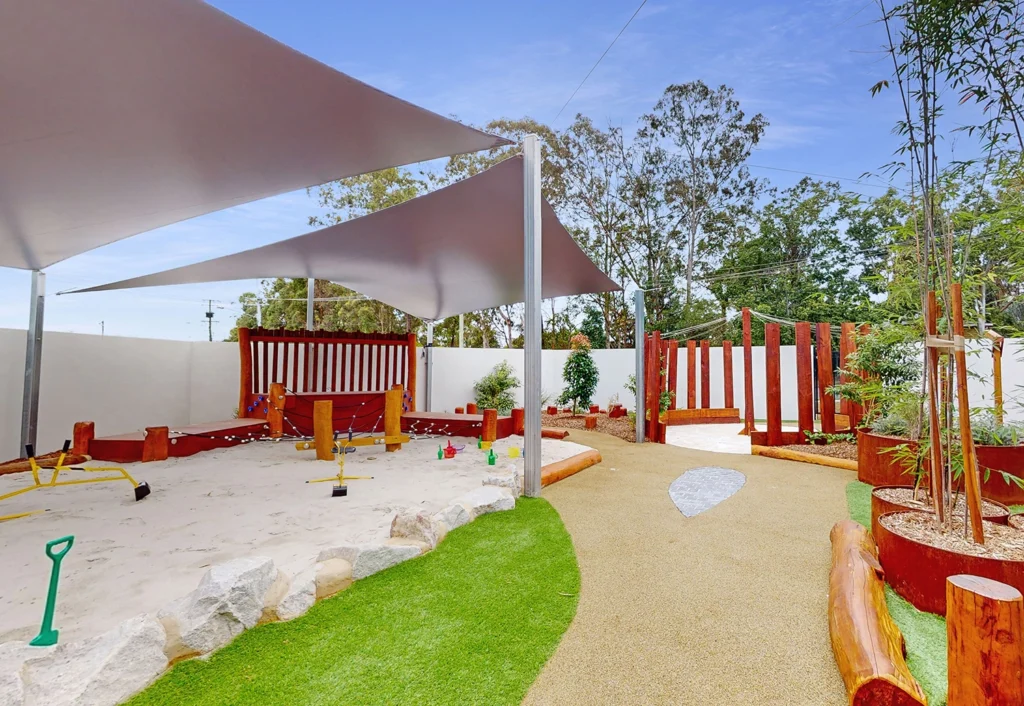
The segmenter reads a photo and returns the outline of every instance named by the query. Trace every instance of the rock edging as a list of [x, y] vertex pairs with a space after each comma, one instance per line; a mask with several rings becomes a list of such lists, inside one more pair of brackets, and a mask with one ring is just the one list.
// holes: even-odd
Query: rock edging
[[172, 602], [153, 615], [141, 614], [98, 636], [61, 644], [53, 648], [33, 648], [22, 642], [0, 643], [0, 702], [6, 706], [116, 706], [150, 685], [176, 661], [208, 655], [228, 644], [242, 632], [263, 623], [292, 620], [305, 614], [317, 602], [350, 587], [351, 583], [433, 550], [449, 532], [489, 513], [514, 509], [523, 481], [520, 473], [494, 473], [485, 479], [481, 487], [464, 494], [435, 514], [409, 509], [398, 512], [391, 522], [390, 538], [380, 543], [322, 548], [313, 564], [288, 577], [269, 557], [243, 557], [210, 567], [194, 591]]

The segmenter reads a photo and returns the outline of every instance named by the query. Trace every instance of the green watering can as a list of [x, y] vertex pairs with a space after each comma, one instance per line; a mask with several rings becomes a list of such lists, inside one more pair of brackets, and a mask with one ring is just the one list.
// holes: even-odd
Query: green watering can
[[[74, 542], [74, 536], [69, 535], [46, 543], [45, 552], [52, 562], [47, 598], [41, 629], [38, 635], [29, 642], [30, 646], [51, 646], [57, 644], [59, 631], [52, 628], [56, 600], [61, 561], [71, 548]], [[59, 545], [65, 545], [58, 550]]]

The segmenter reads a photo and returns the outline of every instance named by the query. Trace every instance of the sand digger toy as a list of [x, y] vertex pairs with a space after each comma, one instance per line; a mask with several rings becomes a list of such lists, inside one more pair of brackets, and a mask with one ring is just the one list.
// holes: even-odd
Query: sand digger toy
[[332, 489], [332, 497], [343, 497], [347, 496], [347, 481], [352, 480], [373, 479], [373, 476], [347, 476], [344, 471], [345, 459], [346, 455], [355, 451], [355, 447], [350, 445], [352, 441], [352, 435], [350, 431], [347, 439], [340, 440], [335, 438], [333, 447], [336, 462], [338, 463], [339, 470], [337, 475], [333, 476], [306, 481], [306, 483], [337, 482]]
[[[150, 494], [151, 490], [146, 482], [139, 483], [122, 467], [99, 467], [65, 466], [64, 462], [69, 450], [71, 441], [66, 439], [56, 463], [52, 469], [42, 469], [36, 462], [33, 445], [26, 445], [26, 452], [29, 462], [33, 480], [31, 485], [0, 495], [0, 502], [31, 491], [59, 487], [92, 483], [126, 481], [133, 487], [134, 497], [137, 502]], [[0, 522], [8, 521], [38, 514], [46, 511], [42, 509], [0, 516]], [[61, 473], [75, 474], [109, 473], [99, 477], [79, 477], [63, 480], [59, 478]], [[52, 470], [49, 481], [43, 482], [40, 477], [40, 472]]]

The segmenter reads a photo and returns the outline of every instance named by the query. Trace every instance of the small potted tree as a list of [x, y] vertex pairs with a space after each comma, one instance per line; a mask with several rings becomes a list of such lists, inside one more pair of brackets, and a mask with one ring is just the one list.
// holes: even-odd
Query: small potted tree
[[563, 369], [563, 380], [566, 386], [558, 400], [558, 404], [569, 404], [572, 410], [573, 415], [577, 415], [581, 407], [585, 408], [589, 407], [596, 391], [599, 375], [597, 366], [591, 355], [590, 341], [584, 334], [575, 334], [570, 341], [571, 350]]

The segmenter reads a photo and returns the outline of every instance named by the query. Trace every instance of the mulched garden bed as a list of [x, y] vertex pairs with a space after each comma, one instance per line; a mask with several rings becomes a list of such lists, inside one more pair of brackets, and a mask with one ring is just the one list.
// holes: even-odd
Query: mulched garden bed
[[[887, 501], [901, 505], [907, 508], [931, 512], [932, 508], [930, 501], [926, 499], [923, 491], [915, 494], [912, 488], [881, 488], [874, 491], [878, 496]], [[983, 499], [983, 517], [1007, 512], [1004, 508]], [[962, 518], [965, 511], [965, 497], [961, 494], [957, 499], [953, 510], [954, 514]]]
[[985, 545], [977, 545], [970, 539], [969, 532], [965, 537], [965, 526], [961, 516], [953, 515], [951, 532], [941, 532], [932, 515], [918, 512], [906, 512], [887, 515], [880, 518], [879, 522], [892, 532], [926, 545], [961, 554], [1000, 560], [1024, 561], [1024, 533], [1015, 528], [990, 522], [984, 522], [985, 536]]
[[[596, 431], [608, 434], [630, 442], [636, 442], [636, 432], [635, 423], [631, 422], [628, 416], [611, 419], [605, 414], [597, 414], [597, 426]], [[552, 416], [545, 413], [541, 417], [541, 425], [545, 427], [575, 429], [583, 430], [585, 426], [585, 415], [574, 416], [568, 413], [560, 413]]]
[[800, 444], [786, 445], [779, 447], [789, 450], [820, 455], [854, 461], [857, 461], [857, 447], [856, 443], [848, 442], [836, 442], [834, 443], [825, 445], [809, 444]]

